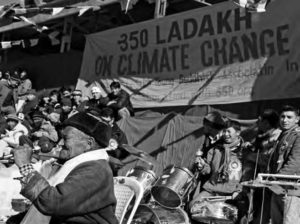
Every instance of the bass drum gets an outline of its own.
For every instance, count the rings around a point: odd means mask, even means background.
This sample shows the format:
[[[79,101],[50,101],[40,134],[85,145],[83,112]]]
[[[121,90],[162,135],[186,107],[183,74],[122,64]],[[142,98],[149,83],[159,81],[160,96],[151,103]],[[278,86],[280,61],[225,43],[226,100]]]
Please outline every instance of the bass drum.
[[[172,209],[168,209],[161,206],[157,204],[143,204],[138,207],[138,208],[131,223],[132,224],[164,224],[168,223],[173,224],[190,224],[190,222],[188,216],[186,212],[180,208]]]

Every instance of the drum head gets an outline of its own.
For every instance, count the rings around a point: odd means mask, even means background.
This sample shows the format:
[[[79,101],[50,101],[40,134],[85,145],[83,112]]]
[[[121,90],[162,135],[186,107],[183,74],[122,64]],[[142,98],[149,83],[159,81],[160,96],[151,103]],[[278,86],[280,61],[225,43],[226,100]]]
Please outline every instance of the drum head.
[[[173,209],[167,209],[160,206],[156,204],[144,204],[146,205],[141,204],[138,208],[131,223],[148,224],[163,224],[167,223],[174,224],[190,224],[188,216],[183,210],[179,208]]]
[[[155,186],[151,188],[151,193],[155,201],[159,203],[162,206],[169,208],[176,208],[180,206],[181,204],[181,199],[179,195],[168,187],[160,186]]]

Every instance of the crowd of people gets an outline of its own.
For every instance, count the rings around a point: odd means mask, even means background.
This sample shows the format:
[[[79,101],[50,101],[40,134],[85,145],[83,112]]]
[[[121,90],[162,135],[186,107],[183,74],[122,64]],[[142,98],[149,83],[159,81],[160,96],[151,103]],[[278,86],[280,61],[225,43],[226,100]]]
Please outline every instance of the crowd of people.
[[[0,106],[0,157],[6,154],[9,154],[12,149],[17,147],[20,143],[20,136],[27,136],[33,143],[36,148],[41,148],[43,152],[49,152],[57,144],[61,138],[62,125],[64,121],[79,112],[86,112],[98,117],[105,122],[113,124],[114,121],[134,115],[132,104],[130,100],[130,96],[126,91],[122,89],[119,82],[113,81],[110,86],[111,92],[107,94],[97,86],[91,88],[91,97],[83,97],[82,91],[78,89],[72,90],[64,87],[58,90],[52,90],[49,94],[38,97],[32,89],[31,81],[27,77],[27,70],[17,69],[11,76],[8,72],[3,75],[0,73]],[[24,138],[21,138],[22,143]]]

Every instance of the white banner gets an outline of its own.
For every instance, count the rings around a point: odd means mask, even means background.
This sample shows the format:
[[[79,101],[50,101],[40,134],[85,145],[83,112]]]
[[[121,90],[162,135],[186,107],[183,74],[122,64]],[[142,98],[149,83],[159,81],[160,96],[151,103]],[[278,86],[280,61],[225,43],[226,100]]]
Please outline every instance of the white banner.
[[[231,2],[226,2],[158,19],[135,24],[92,34],[87,36],[86,44],[80,76],[77,87],[87,94],[92,85],[99,85],[107,91],[112,80],[119,80],[125,90],[130,93],[134,107],[154,107],[184,105],[221,104],[259,100],[290,98],[300,97],[299,63],[300,27],[297,23],[300,19],[300,0],[274,0],[268,5],[266,13],[251,13]]]

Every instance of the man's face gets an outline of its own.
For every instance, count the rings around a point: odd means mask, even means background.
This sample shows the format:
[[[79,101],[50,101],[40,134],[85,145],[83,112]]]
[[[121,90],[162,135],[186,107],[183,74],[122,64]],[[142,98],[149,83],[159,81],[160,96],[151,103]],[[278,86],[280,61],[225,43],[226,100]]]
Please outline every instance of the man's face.
[[[40,128],[42,124],[43,120],[43,118],[39,117],[34,117],[33,119],[33,123],[35,128]]]
[[[111,88],[111,90],[113,94],[114,95],[118,95],[121,89],[119,88]]]
[[[288,130],[292,128],[296,125],[298,124],[299,120],[299,116],[296,115],[294,111],[285,111],[281,113],[280,118],[280,125],[282,130]]]
[[[69,97],[71,94],[72,93],[68,90],[64,90],[66,91],[63,91],[63,96],[65,97]]]
[[[48,104],[50,101],[50,97],[46,96],[42,98],[44,102]]]
[[[229,144],[234,142],[238,140],[240,132],[236,130],[232,127],[230,127],[224,130],[224,141]]]
[[[80,102],[81,100],[81,96],[79,95],[74,95],[73,98],[75,102]]]
[[[62,108],[62,109],[65,113],[69,113],[70,112],[72,108],[71,107],[67,105],[63,105]]]
[[[13,130],[16,126],[18,123],[17,121],[13,120],[7,120],[7,124],[8,130]]]
[[[56,94],[50,96],[50,100],[53,104],[54,103],[58,102],[58,98]]]
[[[265,132],[266,132],[272,128],[269,122],[267,121],[269,120],[264,119],[260,117],[259,117],[257,121],[257,126],[259,131],[264,133]]]
[[[93,99],[97,99],[96,100],[100,99],[101,95],[101,93],[99,92],[92,92],[92,95]]]
[[[23,79],[27,74],[27,72],[26,71],[22,71],[20,74],[20,78]]]
[[[87,135],[75,128],[70,126],[68,126],[63,129],[62,133],[62,137],[64,142],[64,144],[63,148],[60,153],[60,157],[67,160],[77,156],[81,154],[90,150],[90,146]]]

